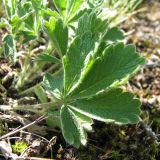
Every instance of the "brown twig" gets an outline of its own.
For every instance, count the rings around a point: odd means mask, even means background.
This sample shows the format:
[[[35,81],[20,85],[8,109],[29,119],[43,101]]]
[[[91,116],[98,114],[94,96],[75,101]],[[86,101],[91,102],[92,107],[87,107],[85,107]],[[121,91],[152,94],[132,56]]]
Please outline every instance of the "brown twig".
[[[4,139],[17,133],[20,132],[20,131],[25,129],[37,123],[38,123],[43,120],[47,118],[46,114],[42,116],[37,119],[29,124],[26,125],[18,129],[7,134],[0,137],[0,140]]]

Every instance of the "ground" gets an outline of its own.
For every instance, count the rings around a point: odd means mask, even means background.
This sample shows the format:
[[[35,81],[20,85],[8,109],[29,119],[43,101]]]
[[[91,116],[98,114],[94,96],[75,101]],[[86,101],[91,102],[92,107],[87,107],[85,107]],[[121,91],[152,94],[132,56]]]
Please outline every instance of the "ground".
[[[127,43],[134,43],[141,55],[146,58],[146,64],[137,75],[130,80],[124,88],[128,91],[130,91],[140,98],[142,105],[142,110],[141,115],[142,121],[136,125],[119,126],[112,124],[108,124],[97,122],[95,122],[93,133],[89,133],[88,139],[89,141],[86,147],[81,147],[80,149],[76,149],[66,144],[61,133],[58,129],[51,129],[46,126],[45,121],[42,121],[38,124],[32,126],[11,136],[11,139],[6,139],[5,147],[10,143],[15,154],[36,157],[45,157],[57,159],[75,160],[160,160],[160,143],[159,145],[160,131],[160,2],[156,1],[147,1],[147,3],[140,7],[145,9],[129,19],[120,26],[125,31]],[[7,60],[0,58],[0,77],[3,82],[3,86],[0,84],[0,104],[6,104],[11,101],[13,104],[16,98],[16,92],[8,89],[13,79],[14,73],[18,71],[18,66],[12,67]],[[21,112],[15,113],[12,112],[8,117],[4,113],[0,112],[1,123],[0,124],[0,134],[2,135],[8,133],[22,125],[24,121],[33,121],[38,118],[35,114]],[[28,99],[28,97],[23,97],[23,103],[33,102],[37,99],[33,96]],[[25,119],[21,117],[20,115],[24,115]],[[0,155],[2,160],[5,157]],[[1,33],[6,31],[0,31]]]

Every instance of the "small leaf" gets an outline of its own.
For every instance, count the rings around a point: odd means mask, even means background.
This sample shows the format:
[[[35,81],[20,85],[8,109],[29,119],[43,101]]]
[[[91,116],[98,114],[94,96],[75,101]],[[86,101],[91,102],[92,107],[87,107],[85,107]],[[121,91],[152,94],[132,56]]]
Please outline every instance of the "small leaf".
[[[127,92],[124,92],[120,89],[114,89],[107,92],[102,93],[96,96],[89,99],[83,100],[77,100],[76,103],[76,107],[73,107],[71,108],[85,115],[94,119],[106,122],[114,122],[119,124],[136,123],[140,120],[139,116],[140,112],[140,102],[139,100],[134,98],[132,94]]]
[[[59,52],[61,56],[65,55],[67,51],[68,41],[68,30],[66,26],[64,26],[62,20],[58,19],[56,20],[53,16],[48,23],[47,20],[44,25],[45,29],[45,30],[47,33],[49,37],[52,41],[56,48]]]
[[[145,62],[145,60],[141,57],[138,54],[135,50],[135,48],[133,45],[129,45],[125,46],[124,45],[123,43],[118,43],[118,44],[107,47],[101,56],[102,57],[93,58],[81,77],[79,81],[71,90],[74,90],[70,93],[71,97],[78,98],[83,98],[95,95],[97,93],[96,92],[113,87],[118,87],[116,86],[122,85],[122,81],[126,82],[130,77],[131,75],[135,74]]]
[[[45,54],[38,55],[37,60],[37,61],[42,62],[51,62],[57,64],[61,64],[61,61],[57,58],[51,55],[47,54],[43,53]]]
[[[3,40],[4,46],[4,55],[9,58],[11,58],[11,59],[15,64],[17,56],[16,45],[14,40],[12,36],[13,35],[6,35]]]
[[[42,8],[42,13],[44,18],[46,19],[51,16],[55,18],[60,18],[60,14],[59,16],[58,12],[54,11],[49,8],[45,9]]]
[[[73,145],[78,148],[81,144],[85,145],[87,141],[86,138],[86,134],[80,122],[77,117],[77,115],[75,115],[74,111],[73,111],[67,107],[66,106],[62,106],[60,113],[61,119],[61,126],[63,135],[66,141],[67,142],[72,145]]]
[[[20,40],[21,37],[21,42],[24,44],[30,42],[28,41],[34,40],[38,37],[37,36],[34,31],[25,29],[21,30],[16,34],[16,40]]]
[[[32,3],[30,2],[27,2],[23,3],[19,3],[17,6],[17,10],[18,16],[21,20],[21,22],[23,22],[25,29],[25,30],[29,30],[34,31],[34,18],[33,14],[34,10],[33,11]]]
[[[43,103],[47,103],[47,97],[43,88],[41,87],[36,87],[34,90],[36,95],[42,104]]]
[[[48,118],[46,120],[47,125],[52,128],[59,127],[57,128],[61,128],[60,117],[60,111],[55,111],[53,112],[49,111],[47,112],[48,114]]]
[[[3,18],[1,18],[0,23],[0,28],[7,28],[5,29],[10,28],[11,28],[11,27],[7,19]]]

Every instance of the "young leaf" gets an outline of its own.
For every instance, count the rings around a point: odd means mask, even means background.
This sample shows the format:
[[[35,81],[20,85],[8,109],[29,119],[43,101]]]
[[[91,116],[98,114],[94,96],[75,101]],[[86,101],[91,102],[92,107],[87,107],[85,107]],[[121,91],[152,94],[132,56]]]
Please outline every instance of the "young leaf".
[[[78,118],[77,115],[75,115],[74,111],[73,111],[69,108],[65,106],[62,106],[60,113],[61,121],[61,126],[63,135],[65,139],[69,144],[73,145],[78,148],[81,144],[85,145],[87,141],[86,138],[86,133],[81,124],[81,123]]]
[[[57,18],[60,18],[60,16],[58,12],[54,11],[49,8],[45,9],[42,8],[42,13],[44,18],[46,19],[50,16]]]
[[[124,92],[120,89],[114,89],[107,92],[105,92],[89,99],[81,100],[77,100],[76,103],[76,107],[70,107],[73,109],[85,115],[94,119],[106,122],[113,122],[120,124],[125,124],[129,123],[133,124],[138,122],[140,118],[139,119],[140,109],[140,102],[139,100],[134,98],[132,94],[127,92]]]
[[[43,103],[47,103],[47,97],[43,88],[40,86],[41,87],[36,87],[34,90],[36,95],[42,104]]]
[[[16,10],[15,11],[16,5],[17,2],[18,4],[17,0],[3,0],[3,1],[5,8],[6,14],[9,20],[10,18],[11,20],[11,17],[15,14]]]
[[[81,39],[79,36],[75,38],[73,42],[71,44],[66,55],[63,59],[64,66],[64,70],[65,86],[65,91],[68,92],[71,87],[74,83],[75,82],[80,78],[81,71],[84,67],[85,66],[85,62],[86,58],[89,53],[93,52],[93,51],[95,47],[95,43],[97,39],[95,36],[93,36],[90,32],[86,32]]]
[[[68,42],[68,28],[63,24],[62,20],[58,19],[56,20],[53,16],[48,23],[47,20],[44,25],[46,31],[49,37],[52,41],[56,48],[59,52],[61,56],[65,55],[67,50]]]
[[[51,62],[57,64],[61,64],[61,61],[57,58],[51,55],[47,54],[43,53],[45,54],[42,54],[37,57],[37,61],[42,62]]]
[[[93,58],[81,77],[78,83],[71,89],[71,93],[68,93],[75,98],[80,98],[89,97],[95,95],[95,93],[104,89],[107,89],[111,87],[116,87],[120,85],[121,85],[123,80],[129,79],[129,77],[139,70],[140,66],[144,64],[145,60],[141,57],[138,54],[135,50],[135,48],[133,45],[129,45],[125,46],[124,45],[123,43],[118,43],[118,44],[107,47],[101,56],[102,57],[96,57],[95,59]]]
[[[14,40],[12,36],[13,35],[6,35],[3,40],[4,46],[4,55],[9,58],[11,58],[11,59],[15,64],[17,56],[16,45]]]
[[[30,2],[26,2],[24,3],[19,3],[17,6],[17,10],[18,16],[21,20],[21,22],[23,22],[25,26],[24,25],[25,29],[26,30],[31,30],[33,33],[34,29],[34,16],[32,15],[34,11],[32,5],[32,3]],[[22,30],[23,32],[23,29]]]

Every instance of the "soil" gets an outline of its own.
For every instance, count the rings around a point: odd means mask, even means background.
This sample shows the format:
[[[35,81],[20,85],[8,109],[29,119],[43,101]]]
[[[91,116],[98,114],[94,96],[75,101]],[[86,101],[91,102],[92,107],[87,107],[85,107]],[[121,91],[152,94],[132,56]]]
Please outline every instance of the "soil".
[[[124,88],[125,90],[130,91],[138,96],[142,103],[142,110],[141,115],[142,121],[138,124],[134,125],[118,126],[114,124],[107,124],[95,121],[93,133],[89,133],[87,146],[77,149],[66,144],[59,129],[52,129],[47,127],[45,121],[41,121],[41,122],[13,135],[10,140],[6,138],[5,145],[6,148],[9,143],[11,147],[19,142],[22,142],[28,146],[22,154],[14,149],[14,153],[11,152],[7,153],[11,156],[17,156],[15,154],[31,157],[40,157],[44,159],[44,157],[59,160],[160,160],[160,143],[159,145],[160,137],[160,2],[157,0],[153,1],[147,1],[144,5],[140,6],[146,9],[142,12],[138,13],[130,18],[120,26],[125,31],[126,37],[126,43],[134,43],[142,56],[146,57],[146,64],[137,75],[130,80]],[[37,97],[34,95],[30,95],[26,97],[19,97],[16,92],[10,86],[15,75],[19,70],[20,65],[12,66],[5,58],[0,58],[0,78],[3,82],[3,85],[0,85],[0,105],[6,105],[9,103],[15,103],[16,100],[21,98],[25,99],[26,103],[37,103]],[[0,117],[9,116],[8,118],[0,118],[0,135],[3,135],[12,131],[17,128],[21,127],[25,124],[37,119],[38,117],[30,112],[19,112],[15,113],[10,113],[10,115],[0,112]],[[0,155],[0,159],[5,159],[4,155]],[[4,31],[0,31],[0,33]],[[0,145],[1,147],[1,140]]]

